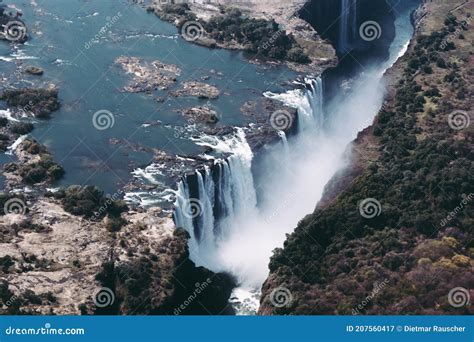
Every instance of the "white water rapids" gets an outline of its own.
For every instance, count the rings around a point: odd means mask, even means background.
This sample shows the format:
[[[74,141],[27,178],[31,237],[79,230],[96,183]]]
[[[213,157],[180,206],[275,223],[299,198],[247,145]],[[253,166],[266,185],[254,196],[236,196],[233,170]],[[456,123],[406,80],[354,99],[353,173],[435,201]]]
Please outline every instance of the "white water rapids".
[[[360,131],[369,126],[382,105],[386,93],[382,75],[406,52],[413,30],[409,19],[414,6],[399,11],[396,21],[396,37],[390,48],[390,56],[385,62],[367,68],[357,76],[348,81],[349,89],[342,90],[323,113],[323,82],[319,79],[306,81],[306,89],[293,90],[283,94],[268,93],[264,95],[279,100],[298,109],[298,134],[290,139],[280,133],[283,142],[272,147],[262,160],[264,176],[254,179],[252,171],[253,154],[246,140],[244,131],[240,128],[232,139],[222,140],[208,137],[197,142],[202,145],[233,154],[227,161],[219,161],[217,171],[208,168],[197,173],[197,181],[199,208],[190,208],[195,200],[187,183],[181,181],[177,194],[175,218],[177,225],[186,228],[191,234],[190,249],[191,257],[196,263],[217,272],[226,271],[236,276],[241,286],[234,291],[233,303],[239,314],[254,314],[259,304],[259,291],[268,274],[268,263],[274,249],[282,246],[287,234],[292,232],[299,220],[313,211],[323,192],[324,187],[335,173],[348,163],[347,147]],[[194,209],[199,210],[198,215],[191,215]]]

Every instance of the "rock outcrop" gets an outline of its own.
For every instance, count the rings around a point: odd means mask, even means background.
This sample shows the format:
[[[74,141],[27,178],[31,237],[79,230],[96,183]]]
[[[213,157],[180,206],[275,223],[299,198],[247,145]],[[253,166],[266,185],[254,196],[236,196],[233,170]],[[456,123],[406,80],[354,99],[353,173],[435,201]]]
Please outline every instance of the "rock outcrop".
[[[6,188],[13,189],[20,188],[24,185],[34,185],[38,188],[48,186],[53,182],[59,180],[64,174],[64,169],[53,160],[52,156],[44,146],[39,144],[37,141],[25,138],[16,147],[12,152],[18,157],[18,162],[8,163],[4,165],[4,176],[6,179]]]
[[[181,71],[177,66],[164,64],[158,60],[148,62],[135,57],[120,56],[115,62],[124,72],[132,77],[130,84],[123,89],[123,91],[132,93],[149,92],[156,90],[166,90],[177,81],[177,77],[180,75]]]
[[[18,110],[29,113],[33,113],[35,117],[42,119],[50,117],[51,113],[58,110],[60,106],[60,103],[58,97],[58,90],[53,86],[49,89],[35,88],[13,89],[4,91],[0,96],[0,100],[5,101],[9,107],[13,107]]]
[[[196,97],[202,99],[216,99],[219,97],[220,93],[219,89],[212,85],[200,82],[193,81],[189,81],[183,83],[180,89],[172,92],[170,94],[175,97]]]
[[[15,43],[23,43],[27,41],[28,37],[27,28],[24,22],[20,19],[22,15],[22,12],[17,12],[9,8],[0,1],[0,27],[2,28],[0,31],[0,39],[10,42]]]
[[[24,72],[31,75],[39,76],[43,75],[44,71],[42,68],[34,66],[27,66],[24,68]]]
[[[183,111],[183,115],[188,119],[188,122],[192,123],[215,124],[219,121],[218,113],[210,107],[206,106],[197,106],[199,107],[194,107]]]

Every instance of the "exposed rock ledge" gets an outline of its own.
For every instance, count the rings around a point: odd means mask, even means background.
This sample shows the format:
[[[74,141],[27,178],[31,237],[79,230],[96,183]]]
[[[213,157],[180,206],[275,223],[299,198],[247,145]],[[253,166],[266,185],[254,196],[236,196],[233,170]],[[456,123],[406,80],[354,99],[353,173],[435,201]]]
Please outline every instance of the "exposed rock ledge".
[[[144,212],[128,211],[121,216],[127,222],[118,233],[112,233],[106,228],[106,220],[94,222],[66,212],[59,201],[52,198],[15,197],[24,207],[23,212],[0,216],[0,314],[50,314],[61,315],[94,314],[215,314],[229,312],[227,305],[233,280],[224,275],[218,275],[202,268],[197,268],[189,258],[187,243],[188,235],[180,230],[176,231],[172,218],[164,216],[159,208]],[[196,283],[200,284],[201,294],[198,302],[187,303],[185,309],[181,307],[196,290]],[[108,293],[107,305],[101,308],[100,296]]]

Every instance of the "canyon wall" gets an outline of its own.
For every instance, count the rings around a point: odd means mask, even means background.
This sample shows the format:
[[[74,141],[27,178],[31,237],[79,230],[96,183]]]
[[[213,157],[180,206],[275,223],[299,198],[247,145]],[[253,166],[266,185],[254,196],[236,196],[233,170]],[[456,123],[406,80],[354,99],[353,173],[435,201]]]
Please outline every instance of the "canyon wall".
[[[473,131],[469,126],[472,104],[472,46],[473,32],[468,28],[474,9],[472,2],[450,0],[425,2],[416,14],[416,32],[408,51],[387,74],[389,89],[387,100],[373,125],[362,133],[354,144],[354,163],[352,168],[335,177],[328,187],[322,203],[315,212],[302,220],[281,249],[276,250],[270,264],[270,275],[263,287],[260,314],[324,315],[343,314],[473,314],[473,306],[468,300],[462,305],[454,305],[450,296],[453,290],[461,289],[472,296],[474,287],[472,244],[472,201],[474,197],[473,176],[467,171],[473,168],[472,153],[474,146]],[[275,305],[274,297],[278,293],[285,293],[283,305]],[[370,209],[364,205],[370,202]]]

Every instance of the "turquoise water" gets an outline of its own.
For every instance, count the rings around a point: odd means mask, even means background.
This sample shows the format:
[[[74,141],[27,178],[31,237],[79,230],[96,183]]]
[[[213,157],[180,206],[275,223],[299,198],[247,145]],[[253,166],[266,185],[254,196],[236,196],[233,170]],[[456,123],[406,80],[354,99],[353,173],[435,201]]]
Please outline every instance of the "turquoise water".
[[[286,90],[282,83],[297,76],[285,67],[266,67],[249,63],[239,52],[223,50],[212,50],[191,44],[182,39],[173,25],[160,21],[154,14],[148,14],[144,8],[125,0],[111,0],[91,1],[73,0],[63,1],[55,0],[21,1],[7,1],[22,10],[31,38],[26,45],[16,47],[0,41],[0,72],[10,79],[2,87],[56,84],[63,107],[49,121],[37,123],[32,136],[49,147],[55,158],[67,170],[64,179],[57,185],[82,184],[97,185],[108,192],[115,192],[117,187],[129,181],[133,168],[147,166],[153,158],[150,152],[137,152],[136,144],[149,148],[156,148],[172,154],[194,154],[202,152],[202,148],[179,135],[180,128],[186,124],[186,120],[174,110],[207,103],[207,101],[191,98],[169,98],[163,103],[158,103],[154,98],[167,96],[167,91],[157,91],[150,95],[124,93],[119,90],[128,84],[129,78],[114,63],[116,58],[123,55],[138,57],[151,61],[158,59],[164,63],[177,65],[183,71],[172,90],[185,80],[198,80],[204,76],[212,76],[206,83],[216,85],[221,91],[220,98],[209,103],[220,113],[222,125],[240,126],[247,123],[245,118],[240,112],[240,108],[247,100],[254,100],[266,91],[280,92]],[[19,64],[40,66],[46,71],[43,77],[28,76],[23,79],[34,84],[15,82],[14,71]],[[113,127],[103,131],[96,130],[92,123],[92,117],[95,112],[103,109],[113,112],[116,121]],[[98,40],[92,40],[108,22],[110,29]],[[129,143],[114,145],[109,143],[109,139],[125,139]],[[143,127],[143,123],[161,121],[160,125]],[[0,163],[10,160],[3,155]]]

